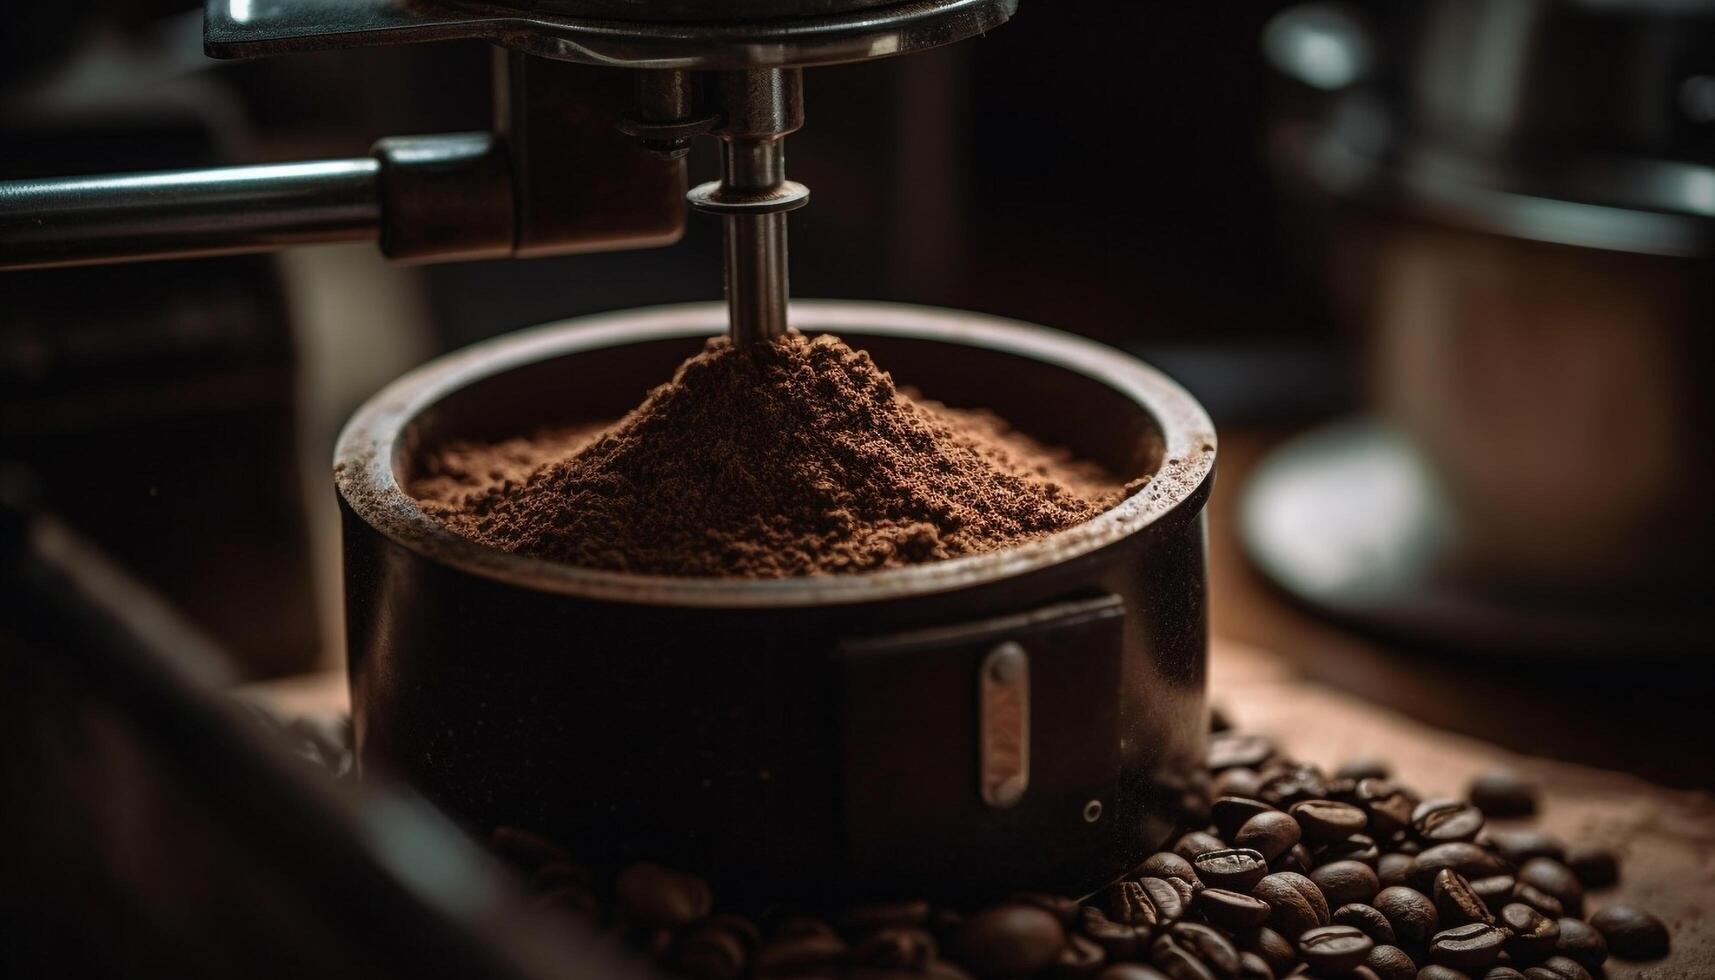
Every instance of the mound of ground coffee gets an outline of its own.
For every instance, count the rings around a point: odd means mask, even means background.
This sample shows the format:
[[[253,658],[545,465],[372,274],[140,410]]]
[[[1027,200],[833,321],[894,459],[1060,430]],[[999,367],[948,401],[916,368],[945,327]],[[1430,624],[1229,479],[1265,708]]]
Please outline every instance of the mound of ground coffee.
[[[716,338],[616,424],[555,429],[495,444],[450,443],[429,454],[409,490],[424,510],[458,533],[501,549],[599,569],[680,576],[778,577],[876,570],[988,551],[1051,533],[1091,519],[1134,490],[1101,468],[1017,433],[991,413],[949,408],[902,393],[868,356],[827,335],[810,338],[795,334],[744,351]]]

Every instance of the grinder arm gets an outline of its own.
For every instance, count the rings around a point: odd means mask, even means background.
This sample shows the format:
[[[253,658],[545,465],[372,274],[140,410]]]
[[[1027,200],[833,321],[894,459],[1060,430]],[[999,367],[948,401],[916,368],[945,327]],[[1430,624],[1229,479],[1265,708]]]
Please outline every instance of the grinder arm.
[[[0,182],[0,269],[33,268],[271,250],[300,244],[374,240],[389,258],[417,261],[529,256],[660,246],[676,242],[684,232],[684,161],[648,151],[613,127],[622,109],[634,104],[637,119],[659,118],[649,96],[661,86],[638,85],[636,102],[622,74],[500,50],[497,54],[495,132],[382,138],[365,157],[295,163]]]
[[[809,191],[784,177],[784,137],[802,126],[802,67],[888,57],[947,44],[991,29],[1012,17],[1018,0],[722,0],[688,23],[677,5],[639,7],[627,0],[561,0],[551,5],[469,7],[430,0],[206,0],[205,47],[216,58],[459,38],[484,39],[499,45],[495,132],[382,139],[362,158],[217,169],[0,182],[0,270],[266,250],[306,243],[372,240],[391,258],[420,261],[557,254],[669,245],[682,236],[686,203],[684,154],[691,138],[709,133],[721,138],[721,177],[689,192],[691,206],[723,216],[729,329],[735,343],[750,344],[785,333],[788,287],[785,213],[806,203]],[[611,100],[611,66],[637,69],[631,113]]]

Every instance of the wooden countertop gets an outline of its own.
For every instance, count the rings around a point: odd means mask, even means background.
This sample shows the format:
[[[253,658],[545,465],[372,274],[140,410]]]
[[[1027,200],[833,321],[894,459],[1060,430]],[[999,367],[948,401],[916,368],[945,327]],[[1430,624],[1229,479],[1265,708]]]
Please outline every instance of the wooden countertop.
[[[1210,697],[1239,727],[1271,735],[1292,756],[1330,768],[1361,755],[1388,759],[1399,779],[1427,794],[1459,794],[1478,771],[1508,767],[1540,783],[1545,808],[1535,823],[1571,842],[1601,843],[1622,855],[1622,880],[1616,887],[1591,894],[1589,910],[1622,900],[1645,908],[1662,918],[1673,932],[1673,950],[1666,959],[1641,965],[1609,961],[1609,980],[1701,980],[1715,976],[1715,925],[1704,910],[1715,910],[1715,797],[1706,792],[1663,788],[1636,776],[1516,754],[1483,741],[1437,729],[1302,676],[1279,655],[1225,640],[1215,642],[1210,661]],[[325,673],[269,683],[250,689],[286,713],[345,709],[348,699],[341,674]]]
[[[1517,752],[1639,774],[1665,786],[1715,790],[1715,671],[1696,663],[1629,664],[1625,650],[1608,660],[1488,657],[1457,649],[1415,648],[1399,640],[1366,636],[1315,615],[1288,600],[1266,583],[1244,558],[1237,537],[1236,500],[1256,462],[1293,431],[1222,428],[1215,490],[1209,508],[1211,627],[1216,638],[1262,648],[1300,674],[1440,729],[1468,734]]]

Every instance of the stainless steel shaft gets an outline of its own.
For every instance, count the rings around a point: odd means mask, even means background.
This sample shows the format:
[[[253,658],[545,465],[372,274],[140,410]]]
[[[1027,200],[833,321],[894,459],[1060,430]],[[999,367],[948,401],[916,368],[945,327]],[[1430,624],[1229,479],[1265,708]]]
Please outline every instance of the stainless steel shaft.
[[[729,312],[729,334],[739,346],[765,341],[783,335],[787,330],[789,283],[786,212],[729,213],[724,216],[725,240],[725,286]],[[722,142],[723,185],[738,194],[768,192],[784,181],[784,155],[783,138],[761,139],[729,139]]]
[[[715,130],[721,141],[721,179],[694,187],[688,196],[693,207],[723,217],[725,286],[729,316],[729,337],[740,347],[782,336],[788,329],[789,280],[786,213],[806,203],[809,190],[785,177],[784,138],[803,123],[801,71],[775,68],[724,72],[719,77],[718,107],[723,121]]]
[[[300,163],[0,182],[0,268],[24,268],[265,250],[303,243],[376,239],[381,223],[380,164],[373,158],[360,158]]]

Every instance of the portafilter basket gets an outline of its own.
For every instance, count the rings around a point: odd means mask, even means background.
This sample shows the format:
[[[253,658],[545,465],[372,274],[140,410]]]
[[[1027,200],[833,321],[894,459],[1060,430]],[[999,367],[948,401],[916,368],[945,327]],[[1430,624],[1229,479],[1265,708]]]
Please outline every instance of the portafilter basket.
[[[404,492],[424,449],[454,438],[497,439],[553,424],[618,418],[726,325],[724,306],[697,304],[588,317],[522,331],[435,360],[393,383],[359,410],[338,440],[336,478],[342,503],[350,683],[361,766],[401,777],[479,834],[510,823],[556,838],[600,871],[644,858],[705,873],[724,899],[842,901],[893,894],[968,901],[1026,886],[1080,894],[1114,879],[1159,845],[1204,788],[1206,618],[1205,515],[1217,444],[1208,416],[1182,387],[1115,349],[1040,327],[964,312],[870,303],[794,303],[796,329],[839,334],[906,384],[950,405],[991,408],[1031,435],[1149,482],[1115,508],[1080,526],[1012,548],[912,567],[849,575],[767,580],[646,576],[587,569],[503,552],[451,534]]]

